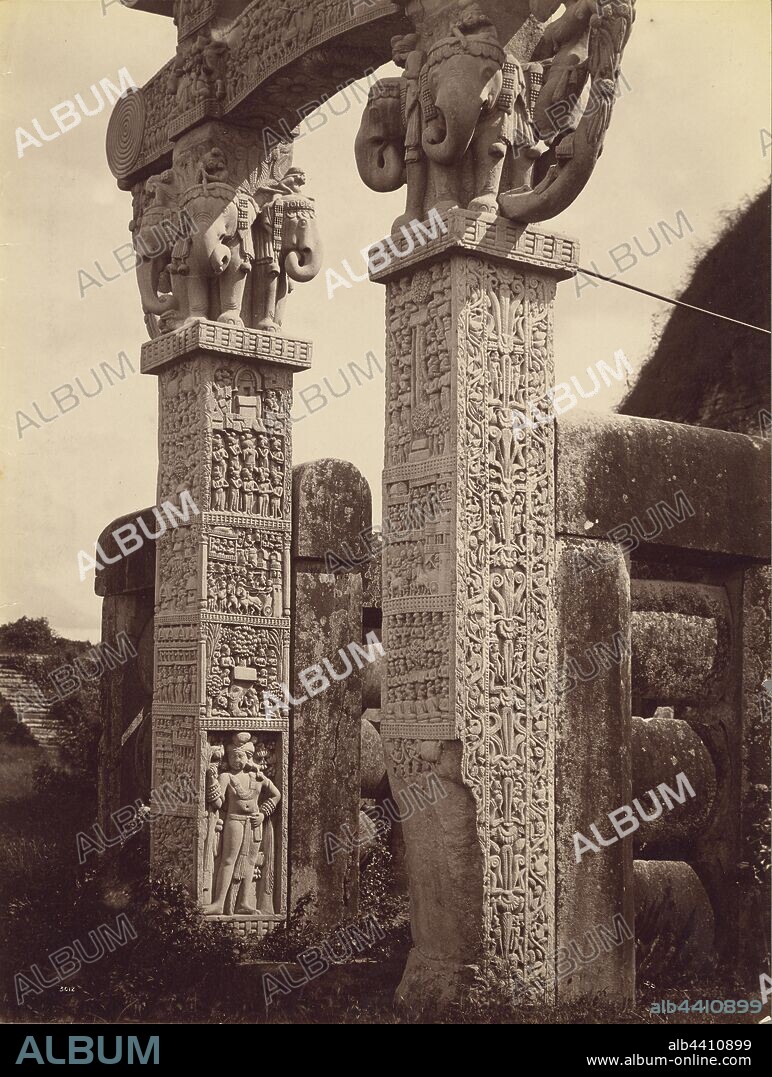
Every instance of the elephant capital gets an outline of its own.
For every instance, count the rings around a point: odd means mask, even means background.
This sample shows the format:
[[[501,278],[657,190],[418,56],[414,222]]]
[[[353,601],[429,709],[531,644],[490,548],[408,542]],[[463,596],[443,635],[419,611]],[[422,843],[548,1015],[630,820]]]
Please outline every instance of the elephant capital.
[[[438,7],[447,10],[447,17],[429,16],[422,5],[407,5],[406,12],[416,31],[392,39],[394,61],[405,70],[399,79],[384,79],[371,88],[355,144],[356,163],[363,181],[375,191],[392,191],[407,183],[407,207],[392,228],[425,218],[432,208],[441,211],[461,207],[489,219],[499,214],[524,223],[548,219],[568,206],[586,184],[599,156],[616,92],[620,59],[632,25],[635,0],[569,0],[561,17],[547,21],[560,5],[559,0],[533,0],[514,33],[509,19],[505,37],[494,12],[489,15],[472,2],[459,13],[440,0]]]
[[[173,270],[186,280],[186,323],[208,318],[239,326],[244,324],[241,311],[246,278],[252,267],[254,256],[252,229],[259,212],[257,202],[246,191],[218,178],[212,179],[207,175],[187,190],[182,199],[182,207],[192,222],[193,232],[175,244]]]
[[[181,241],[185,241],[194,228],[193,222],[179,203],[179,191],[176,176],[171,169],[157,176],[152,176],[134,188],[135,218],[129,225],[137,258],[136,267],[137,278],[143,310],[151,337],[157,335],[160,324],[169,329],[178,322],[181,299],[172,268],[174,247]]]
[[[258,191],[255,196],[262,205],[255,229],[255,270],[253,288],[253,320],[256,327],[270,332],[277,331],[281,327],[286,299],[293,288],[293,283],[302,283],[312,280],[321,268],[322,248],[317,226],[314,199],[299,193],[305,181],[305,176],[300,169],[290,169],[279,183]]]

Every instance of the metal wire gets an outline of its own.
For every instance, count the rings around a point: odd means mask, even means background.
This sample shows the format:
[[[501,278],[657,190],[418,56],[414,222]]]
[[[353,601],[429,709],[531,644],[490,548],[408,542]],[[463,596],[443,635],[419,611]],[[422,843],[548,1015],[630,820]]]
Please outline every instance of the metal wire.
[[[656,293],[648,290],[604,275],[581,267],[577,267],[579,272],[591,277],[595,277],[602,280],[671,304],[689,309],[726,321],[743,326],[768,335],[772,335],[772,331],[710,310]]]

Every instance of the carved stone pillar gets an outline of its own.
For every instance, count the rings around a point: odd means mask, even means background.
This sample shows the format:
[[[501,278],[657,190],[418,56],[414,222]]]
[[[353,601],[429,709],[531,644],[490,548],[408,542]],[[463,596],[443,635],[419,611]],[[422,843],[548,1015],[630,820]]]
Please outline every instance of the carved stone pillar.
[[[142,347],[142,371],[159,377],[159,501],[181,502],[187,490],[196,510],[157,540],[154,691],[152,719],[153,784],[156,789],[183,772],[193,777],[200,795],[196,806],[178,806],[156,820],[152,828],[151,862],[154,873],[169,871],[207,906],[213,905],[224,856],[238,859],[221,910],[240,930],[264,933],[286,917],[286,891],[288,718],[284,685],[288,685],[290,632],[289,575],[291,484],[291,372],[309,367],[311,345],[303,341],[205,320],[165,334]],[[266,818],[253,828],[250,814],[249,787]],[[214,795],[223,792],[220,813]]]
[[[100,697],[102,729],[99,747],[99,822],[105,834],[115,833],[111,815],[122,807],[135,804],[138,797],[147,804],[151,794],[150,728],[149,718],[152,699],[155,548],[150,541],[123,557],[113,533],[141,518],[151,533],[159,527],[151,509],[114,519],[99,535],[98,546],[110,560],[95,577],[94,587],[96,594],[102,597],[102,643],[115,648],[122,633],[129,639],[135,654],[105,672],[100,679]],[[147,876],[149,847],[142,838],[107,849],[100,866],[106,876],[131,877],[139,862],[141,875]],[[138,840],[142,841],[141,851],[137,852]]]
[[[434,779],[438,793],[403,822],[411,890],[413,947],[397,999],[412,1011],[454,1000],[476,968],[497,965],[544,998],[553,992],[556,924],[554,849],[554,682],[556,678],[551,590],[554,565],[553,427],[550,422],[514,433],[513,409],[527,413],[553,386],[552,311],[556,282],[573,274],[577,251],[574,241],[458,210],[444,214],[445,232],[371,276],[387,286],[387,434],[383,483],[384,529],[392,536],[383,553],[383,613],[386,666],[382,689],[382,729],[393,792]]]
[[[556,656],[563,679],[556,694],[556,779],[559,796],[556,806],[556,887],[557,911],[556,994],[561,1002],[603,991],[613,998],[633,998],[635,976],[633,878],[633,837],[628,837],[577,863],[574,838],[615,808],[633,802],[630,696],[630,569],[621,550],[611,542],[563,536],[557,543],[554,592],[557,617]],[[611,930],[620,942],[602,948],[590,963],[578,960],[575,954],[592,953],[594,931]],[[619,646],[619,660],[593,663],[594,648]],[[572,659],[596,672],[585,679],[571,675]],[[597,566],[583,572],[592,557]]]
[[[766,861],[764,847],[769,831],[770,724],[772,718],[772,679],[770,671],[770,568],[766,565],[754,565],[744,569],[742,586],[742,731],[740,797],[741,824],[739,918],[739,934],[741,957],[750,969],[769,945],[770,931],[770,877],[758,867]]]
[[[362,575],[356,564],[351,571],[328,572],[327,557],[356,547],[372,521],[370,489],[356,467],[342,460],[324,459],[298,465],[293,478],[293,535],[291,590],[293,613],[292,643],[293,685],[291,776],[290,908],[293,912],[301,901],[307,903],[303,918],[321,933],[357,916],[359,885],[359,849],[346,847],[346,834],[358,834],[360,798],[360,737],[364,670],[361,657],[351,655],[351,643],[359,645],[362,639]],[[308,690],[302,679],[310,675],[313,690]],[[320,671],[314,684],[312,669]]]

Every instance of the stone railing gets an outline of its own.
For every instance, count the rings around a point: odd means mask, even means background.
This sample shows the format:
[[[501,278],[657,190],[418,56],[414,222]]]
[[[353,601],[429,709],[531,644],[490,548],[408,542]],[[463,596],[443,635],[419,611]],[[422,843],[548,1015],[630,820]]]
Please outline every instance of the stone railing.
[[[557,669],[559,673],[556,761],[557,955],[574,940],[587,950],[586,932],[620,914],[636,924],[637,958],[630,939],[604,949],[558,981],[564,997],[607,989],[614,996],[631,994],[635,973],[653,978],[665,967],[696,968],[713,954],[720,959],[763,953],[765,899],[758,873],[769,768],[769,740],[762,689],[769,658],[769,458],[766,444],[743,435],[645,419],[571,414],[558,423],[556,454],[556,553]]]

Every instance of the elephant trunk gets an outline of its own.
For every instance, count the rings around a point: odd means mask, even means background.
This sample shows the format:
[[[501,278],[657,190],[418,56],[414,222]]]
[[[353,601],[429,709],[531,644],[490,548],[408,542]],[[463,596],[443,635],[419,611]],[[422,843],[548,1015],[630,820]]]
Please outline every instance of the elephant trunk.
[[[205,233],[204,240],[205,253],[212,271],[216,275],[222,274],[227,268],[231,259],[231,252],[229,247],[221,241],[219,231],[211,230]]]
[[[369,188],[380,193],[389,192],[399,189],[405,181],[404,154],[397,145],[386,140],[369,137],[360,132],[355,141],[355,158],[360,177]]]
[[[287,254],[285,261],[285,269],[288,277],[296,282],[302,283],[309,282],[317,276],[321,267],[322,256],[320,247],[302,247],[295,250],[290,250]]]
[[[471,100],[444,109],[438,105],[438,115],[426,127],[423,133],[422,142],[425,153],[435,163],[441,165],[449,165],[460,160],[469,147],[481,114],[482,102],[472,96]]]
[[[177,307],[176,299],[171,295],[158,296],[158,286],[162,268],[157,259],[140,259],[136,267],[136,273],[143,311],[147,314],[161,315]]]

